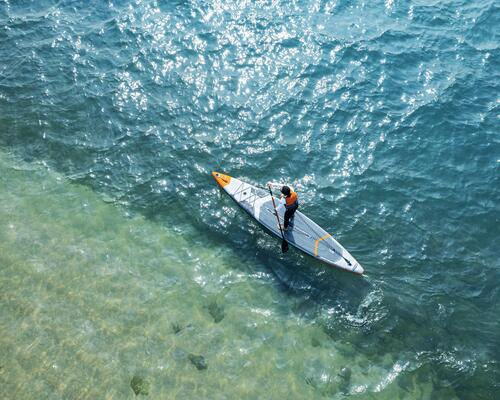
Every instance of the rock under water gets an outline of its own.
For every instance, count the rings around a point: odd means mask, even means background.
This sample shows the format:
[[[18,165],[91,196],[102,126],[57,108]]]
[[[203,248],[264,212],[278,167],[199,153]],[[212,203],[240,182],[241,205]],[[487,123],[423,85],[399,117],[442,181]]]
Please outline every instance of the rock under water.
[[[149,393],[149,382],[146,381],[143,377],[135,375],[132,379],[130,383],[130,385],[136,396],[141,395],[148,395]]]
[[[208,365],[204,357],[200,355],[189,354],[188,357],[188,358],[193,365],[199,370],[204,370],[208,368]]]

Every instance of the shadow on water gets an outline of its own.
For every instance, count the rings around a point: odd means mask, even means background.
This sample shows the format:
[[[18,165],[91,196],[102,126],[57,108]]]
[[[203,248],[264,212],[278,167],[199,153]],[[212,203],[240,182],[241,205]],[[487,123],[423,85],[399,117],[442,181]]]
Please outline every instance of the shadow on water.
[[[315,316],[306,309],[333,308],[350,313],[356,313],[367,296],[376,289],[368,277],[355,275],[327,265],[307,255],[292,247],[286,254],[281,253],[281,241],[268,233],[257,223],[236,206],[228,197],[224,195],[217,200],[225,206],[229,206],[234,213],[230,226],[222,227],[210,217],[203,221],[193,218],[187,212],[183,215],[196,230],[202,243],[209,247],[229,247],[233,249],[232,255],[243,261],[249,261],[257,268],[273,274],[280,290],[288,296],[296,297],[299,314]],[[236,270],[244,263],[237,261],[232,264]]]
[[[281,254],[281,241],[269,234],[257,223],[236,206],[224,193],[217,188],[217,197],[206,211],[200,210],[190,202],[165,193],[150,193],[146,199],[138,193],[129,193],[127,198],[135,200],[126,207],[131,211],[139,213],[151,221],[168,226],[177,226],[180,231],[184,228],[189,229],[189,240],[196,246],[211,248],[229,248],[235,260],[231,265],[235,269],[242,269],[248,274],[248,263],[255,267],[255,272],[271,272],[275,278],[279,289],[288,296],[296,297],[302,315],[309,315],[313,317],[314,313],[305,312],[308,303],[312,309],[334,308],[349,313],[357,313],[364,300],[376,289],[367,276],[358,276],[324,264],[292,247],[286,254]],[[223,222],[213,212],[224,207],[229,207],[227,220]],[[212,185],[211,176],[206,176],[207,185],[199,190],[209,190]],[[175,216],[171,213],[175,209]]]

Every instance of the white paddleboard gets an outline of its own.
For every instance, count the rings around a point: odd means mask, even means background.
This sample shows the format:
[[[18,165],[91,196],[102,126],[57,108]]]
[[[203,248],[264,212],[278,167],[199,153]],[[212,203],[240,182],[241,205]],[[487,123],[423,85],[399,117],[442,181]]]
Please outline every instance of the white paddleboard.
[[[287,231],[284,231],[284,237],[287,242],[307,254],[329,265],[357,274],[363,274],[364,270],[351,254],[327,232],[303,214],[298,209]],[[282,238],[279,228],[270,193],[264,189],[252,185],[230,176],[217,172],[211,173],[221,187],[232,197],[234,201],[275,236]],[[283,227],[284,213],[284,207],[278,207],[278,214]]]

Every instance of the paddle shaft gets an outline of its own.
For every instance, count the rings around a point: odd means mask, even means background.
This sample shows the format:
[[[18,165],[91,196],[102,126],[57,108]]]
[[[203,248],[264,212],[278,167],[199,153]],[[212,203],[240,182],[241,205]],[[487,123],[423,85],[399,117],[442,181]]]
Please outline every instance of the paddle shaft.
[[[288,248],[288,244],[284,236],[279,217],[276,206],[272,191],[271,186],[270,184],[269,186],[268,186],[272,201],[275,212],[277,218],[278,224],[283,241],[282,246],[282,251],[285,252]]]

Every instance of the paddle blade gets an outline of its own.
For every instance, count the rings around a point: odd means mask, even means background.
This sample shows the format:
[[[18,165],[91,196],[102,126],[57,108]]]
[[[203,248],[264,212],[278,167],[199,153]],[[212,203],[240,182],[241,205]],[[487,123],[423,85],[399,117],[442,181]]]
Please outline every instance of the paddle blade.
[[[283,239],[281,248],[283,253],[287,252],[289,248],[288,244],[286,240],[284,240]]]

